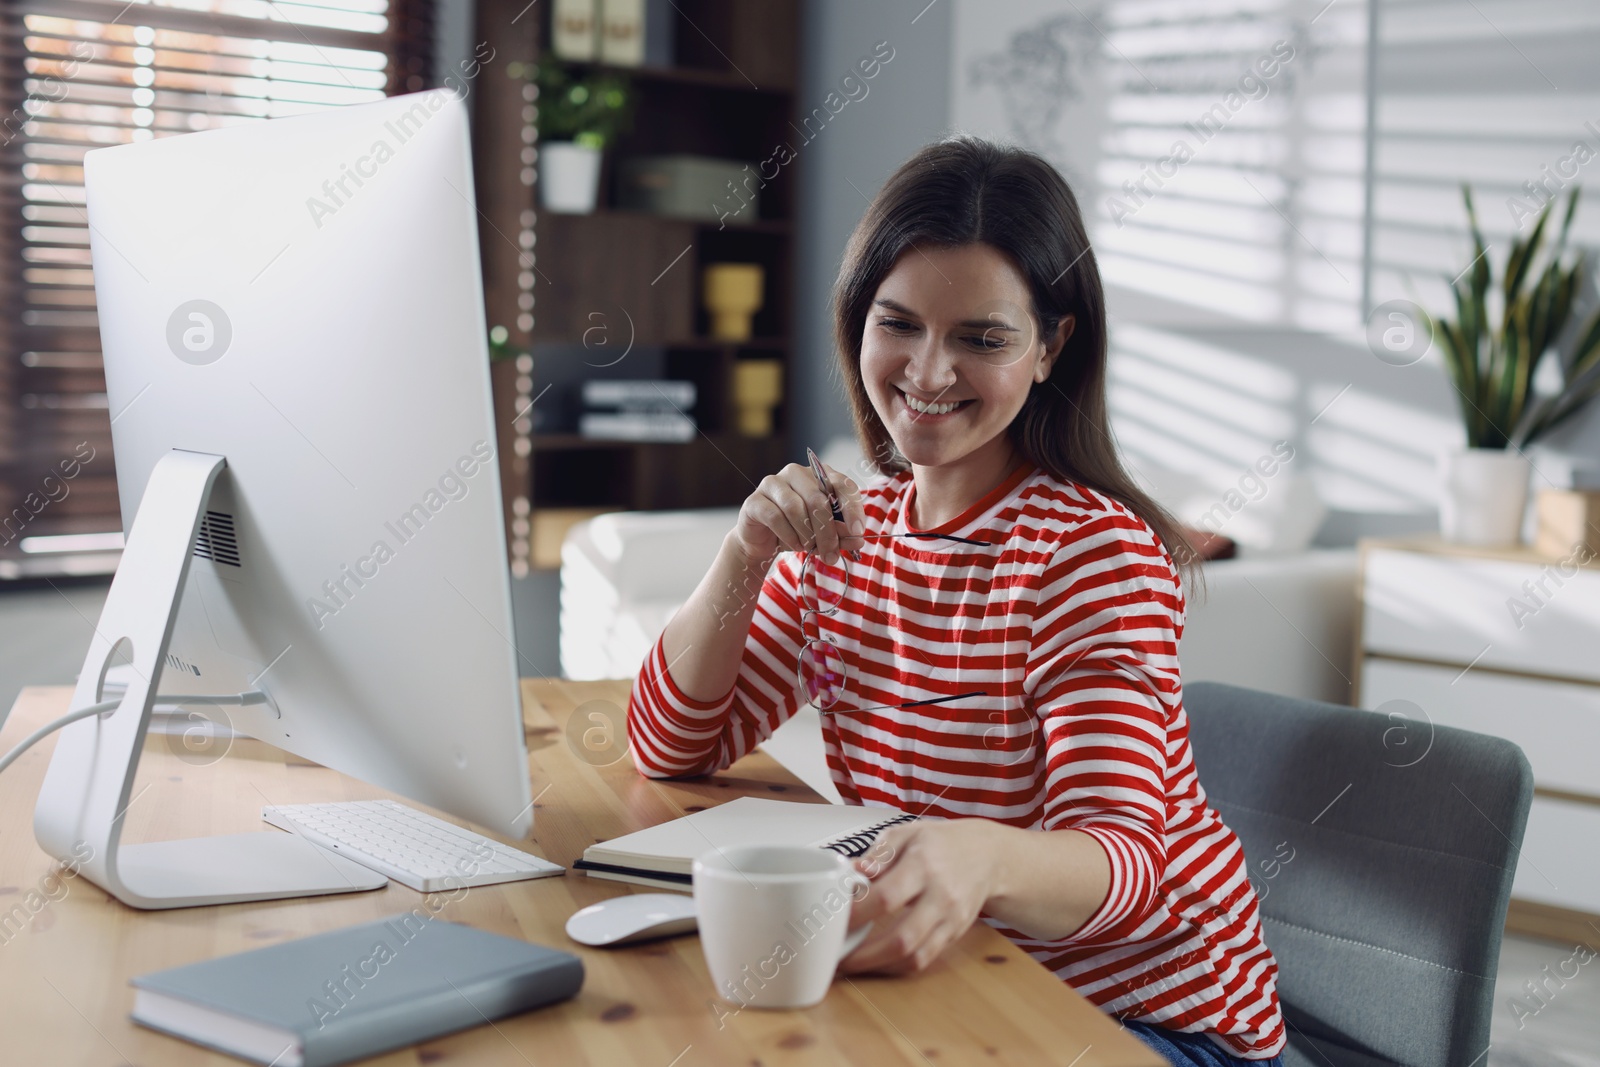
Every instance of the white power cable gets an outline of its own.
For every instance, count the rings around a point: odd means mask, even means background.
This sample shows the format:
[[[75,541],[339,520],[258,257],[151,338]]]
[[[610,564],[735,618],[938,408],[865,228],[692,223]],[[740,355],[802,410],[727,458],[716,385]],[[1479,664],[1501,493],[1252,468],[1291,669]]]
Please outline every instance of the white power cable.
[[[48,735],[75,721],[114,710],[120,705],[121,700],[112,700],[82,708],[69,713],[40,728],[26,738],[0,759],[0,772],[2,772],[28,749]]]
[[[0,774],[29,748],[52,733],[80,719],[112,711],[121,705],[122,697],[73,711],[36,730],[0,759]],[[267,702],[266,694],[260,691],[251,691],[246,693],[210,696],[201,695],[191,696],[158,696],[153,704],[166,706],[202,705],[207,706],[249,706]]]

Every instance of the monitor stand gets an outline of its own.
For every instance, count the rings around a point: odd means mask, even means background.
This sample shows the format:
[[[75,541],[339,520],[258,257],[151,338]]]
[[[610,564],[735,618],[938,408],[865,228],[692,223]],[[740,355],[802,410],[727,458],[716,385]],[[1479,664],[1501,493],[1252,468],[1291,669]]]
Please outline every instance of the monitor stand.
[[[105,676],[120,646],[131,661],[135,673],[116,709],[69,724],[61,731],[34,810],[34,831],[40,847],[125,903],[140,909],[161,909],[336,893],[381,888],[385,877],[293,835],[276,830],[135,844],[120,843],[126,813],[201,518],[214,481],[227,462],[222,456],[173,449],[156,464],[148,482],[73,695],[73,709],[101,703]]]

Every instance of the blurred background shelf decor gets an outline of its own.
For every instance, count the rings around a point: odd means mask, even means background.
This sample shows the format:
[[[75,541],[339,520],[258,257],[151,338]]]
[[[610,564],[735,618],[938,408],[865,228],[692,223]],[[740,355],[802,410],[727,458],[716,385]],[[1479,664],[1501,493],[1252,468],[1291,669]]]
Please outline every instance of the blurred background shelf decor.
[[[758,173],[777,145],[792,141],[800,30],[798,3],[567,4],[553,5],[552,53],[536,63],[540,126],[538,182],[547,182],[550,161],[543,113],[553,94],[564,94],[560,108],[589,107],[605,93],[627,96],[626,106],[599,112],[632,115],[607,127],[592,211],[538,211],[532,230],[538,304],[526,335],[538,408],[571,413],[587,382],[635,383],[637,397],[646,397],[655,381],[663,397],[652,412],[640,401],[627,413],[535,416],[529,437],[531,536],[535,544],[556,545],[572,516],[616,510],[679,509],[737,504],[761,475],[782,465],[789,453],[783,381],[792,345],[793,246],[797,202],[794,168]],[[744,421],[762,432],[741,431],[739,383],[751,380],[744,364],[757,364],[766,416]],[[715,298],[736,295],[745,327],[716,330]],[[558,557],[530,555],[531,567],[558,567]],[[652,42],[664,26],[668,42]]]

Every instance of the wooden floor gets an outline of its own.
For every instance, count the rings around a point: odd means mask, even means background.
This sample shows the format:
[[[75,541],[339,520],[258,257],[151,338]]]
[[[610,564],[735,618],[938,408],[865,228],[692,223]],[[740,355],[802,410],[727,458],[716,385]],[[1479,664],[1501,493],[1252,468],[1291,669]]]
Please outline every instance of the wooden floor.
[[[1600,1067],[1600,954],[1583,964],[1583,955],[1574,953],[1574,946],[1507,935],[1500,958],[1488,1067]],[[1544,980],[1546,990],[1538,1000],[1529,994],[1526,982]],[[1561,976],[1577,974],[1568,981]]]

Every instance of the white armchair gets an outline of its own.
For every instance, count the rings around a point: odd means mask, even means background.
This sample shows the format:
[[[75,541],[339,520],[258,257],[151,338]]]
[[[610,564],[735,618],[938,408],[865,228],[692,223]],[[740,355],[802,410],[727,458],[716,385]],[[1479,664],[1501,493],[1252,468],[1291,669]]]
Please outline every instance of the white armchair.
[[[1354,663],[1357,557],[1356,549],[1315,549],[1297,553],[1250,555],[1204,564],[1205,590],[1191,593],[1178,659],[1184,682],[1217,681],[1309,700],[1350,703],[1350,676]]]
[[[738,509],[605,514],[571,528],[562,546],[560,606],[560,653],[563,675],[570,679],[633,678],[669,620],[700,582],[737,518]],[[841,799],[826,767],[819,719],[815,710],[806,706],[761,747],[820,794],[837,804]]]
[[[560,656],[563,675],[572,680],[634,677],[663,628],[710,568],[725,535],[733,528],[739,510],[729,509],[609,513],[571,527],[562,545],[560,587]]]

